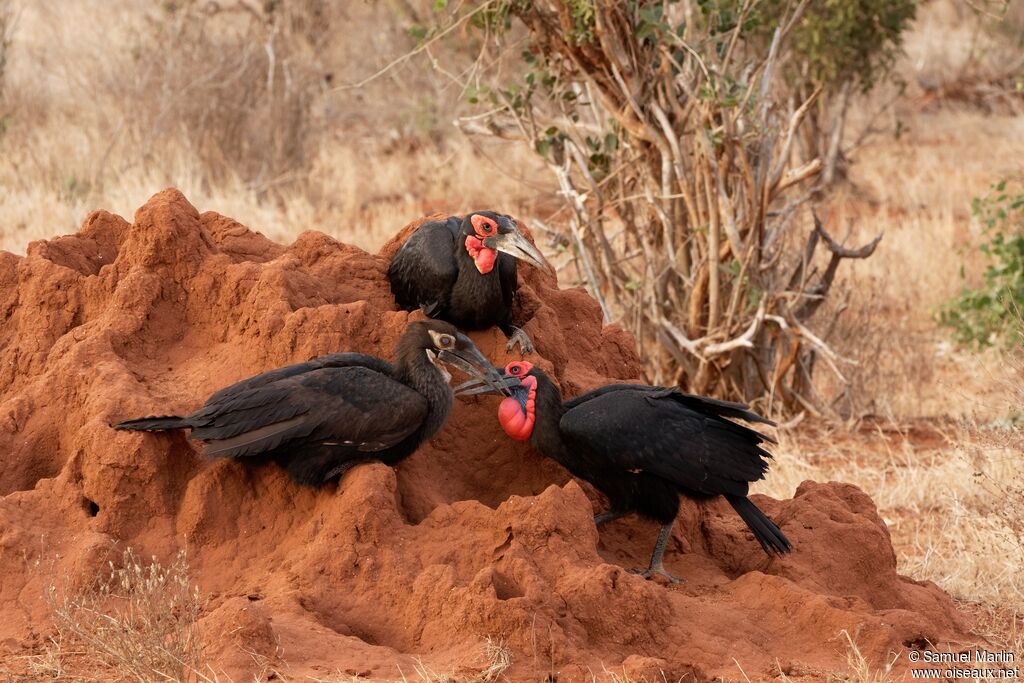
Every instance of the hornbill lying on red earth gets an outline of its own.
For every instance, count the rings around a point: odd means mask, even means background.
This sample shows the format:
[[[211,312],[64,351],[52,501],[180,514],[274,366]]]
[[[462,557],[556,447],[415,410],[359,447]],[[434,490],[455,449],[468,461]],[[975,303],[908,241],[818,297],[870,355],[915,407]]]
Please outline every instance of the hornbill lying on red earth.
[[[118,430],[152,431],[191,428],[189,438],[206,441],[204,452],[209,457],[246,458],[256,456],[275,459],[297,483],[320,486],[358,464],[374,460],[393,465],[414,452],[419,445],[442,427],[453,404],[453,392],[448,383],[450,375],[440,364],[452,365],[501,392],[500,375],[466,336],[444,321],[418,321],[410,323],[397,343],[394,363],[361,353],[336,353],[262,373],[227,387],[213,394],[200,409],[186,416],[144,417],[113,425]]]
[[[749,411],[745,405],[686,394],[672,388],[630,384],[611,384],[563,402],[558,389],[544,372],[523,361],[507,364],[503,381],[512,394],[501,402],[498,417],[506,433],[515,440],[529,440],[540,453],[559,462],[575,476],[590,482],[610,499],[610,510],[594,516],[597,525],[633,512],[662,523],[648,569],[635,571],[648,578],[658,572],[674,583],[682,580],[663,569],[663,555],[679,505],[679,493],[698,500],[723,495],[748,526],[768,554],[789,552],[791,545],[779,528],[747,498],[748,484],[763,478],[771,455],[759,445],[774,439],[725,418],[735,418],[772,425],[771,421]],[[457,395],[497,392],[494,386],[473,379],[457,387]]]
[[[512,303],[517,290],[517,258],[543,269],[547,267],[540,252],[523,236],[513,218],[488,211],[478,211],[461,218],[453,216],[441,221],[428,222],[417,229],[395,254],[389,266],[388,275],[397,304],[406,311],[420,308],[429,316],[447,321],[462,329],[476,330],[498,325],[509,339],[508,350],[518,343],[525,354],[534,349],[527,334],[512,323]]]

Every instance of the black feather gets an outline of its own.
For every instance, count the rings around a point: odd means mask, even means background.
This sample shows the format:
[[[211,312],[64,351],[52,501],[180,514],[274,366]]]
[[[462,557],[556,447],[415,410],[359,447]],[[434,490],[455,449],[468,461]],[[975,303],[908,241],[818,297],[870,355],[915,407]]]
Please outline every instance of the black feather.
[[[779,554],[791,552],[791,544],[777,525],[762,512],[755,504],[745,497],[726,495],[728,501],[748,526],[763,549],[768,554]]]
[[[452,391],[438,369],[427,359],[424,349],[433,345],[428,328],[455,336],[457,330],[446,322],[412,322],[398,343],[395,366],[379,358],[354,353],[332,354],[262,373],[215,392],[200,409],[186,416],[147,417],[118,423],[114,428],[133,430],[191,429],[189,438],[206,441],[205,452],[208,457],[233,458],[269,457],[283,465],[297,482],[319,486],[356,463],[376,459],[392,465],[411,454],[419,444],[442,426],[452,405]]]
[[[510,335],[513,302],[518,286],[516,258],[498,251],[493,269],[487,273],[480,273],[464,246],[467,233],[472,234],[469,220],[470,214],[465,217],[452,216],[443,221],[428,222],[418,228],[395,254],[389,265],[388,276],[397,305],[404,310],[422,309],[430,317],[447,321],[464,330],[484,329],[497,325]],[[498,219],[498,215],[491,212],[477,212]]]
[[[134,431],[159,431],[183,428],[189,426],[184,418],[177,416],[152,416],[123,421],[114,425],[113,428],[117,430]]]
[[[615,512],[636,512],[666,525],[672,523],[678,512],[680,494],[700,499],[724,494],[767,553],[787,552],[791,546],[777,526],[746,498],[750,483],[764,478],[772,455],[761,445],[774,441],[768,436],[727,418],[739,418],[766,424],[772,422],[749,411],[745,405],[685,394],[673,388],[631,384],[611,384],[563,402],[556,387],[544,373],[535,368],[528,373],[536,378],[535,421],[530,441],[542,453],[558,461],[577,476],[589,482],[606,495]],[[651,562],[660,562],[659,549]]]

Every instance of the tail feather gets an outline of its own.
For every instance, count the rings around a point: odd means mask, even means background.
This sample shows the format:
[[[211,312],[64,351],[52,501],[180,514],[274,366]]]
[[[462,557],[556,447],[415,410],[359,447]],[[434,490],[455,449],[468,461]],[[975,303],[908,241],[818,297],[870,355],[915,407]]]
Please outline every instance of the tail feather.
[[[184,418],[177,416],[150,416],[141,418],[124,421],[114,425],[113,428],[117,430],[140,431],[158,431],[185,428],[190,426]]]
[[[786,553],[791,550],[791,544],[776,524],[770,519],[753,503],[747,497],[727,495],[726,498],[750,529],[766,553],[770,555],[774,553],[779,554]]]

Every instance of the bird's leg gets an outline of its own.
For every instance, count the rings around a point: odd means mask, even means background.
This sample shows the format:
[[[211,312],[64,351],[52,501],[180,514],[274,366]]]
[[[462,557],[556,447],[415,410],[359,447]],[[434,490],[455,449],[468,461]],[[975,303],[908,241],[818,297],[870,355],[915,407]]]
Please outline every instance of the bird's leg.
[[[659,533],[649,565],[648,569],[642,569],[638,568],[629,570],[632,573],[638,574],[648,579],[655,574],[659,574],[667,578],[670,583],[675,584],[685,581],[681,577],[677,577],[666,570],[663,565],[663,555],[674,524],[672,522],[663,525]]]
[[[517,343],[520,347],[521,353],[525,355],[534,352],[534,347],[532,341],[525,331],[511,324],[502,326],[502,330],[509,339],[505,349],[511,352]]]
[[[594,521],[595,525],[600,525],[604,523],[609,522],[627,515],[629,512],[612,509],[601,513],[594,516]]]
[[[340,481],[340,476],[356,465],[365,462],[360,460],[349,460],[341,463],[333,468],[323,477],[322,481],[326,482],[338,476]]]

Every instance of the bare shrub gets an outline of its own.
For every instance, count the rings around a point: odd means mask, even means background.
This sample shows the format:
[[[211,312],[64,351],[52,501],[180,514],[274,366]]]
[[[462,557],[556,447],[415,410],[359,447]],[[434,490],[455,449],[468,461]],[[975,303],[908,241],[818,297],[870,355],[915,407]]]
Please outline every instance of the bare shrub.
[[[941,56],[929,70],[918,74],[917,83],[923,91],[925,104],[955,104],[978,109],[988,114],[1019,115],[1024,111],[1024,11],[1021,4],[1007,0],[980,0],[972,3],[958,3],[945,10],[954,14],[969,37],[962,55],[947,56],[940,45],[934,48]]]
[[[75,652],[86,661],[76,663],[75,668],[81,670],[100,669],[122,678],[139,682],[209,680],[201,671],[202,651],[196,623],[204,603],[197,587],[193,585],[184,553],[179,554],[173,564],[164,568],[155,557],[148,563],[128,548],[123,555],[122,566],[108,565],[108,570],[94,581],[80,588],[61,588],[51,585],[46,596],[52,610],[57,632],[54,651]]]
[[[811,379],[816,365],[827,367],[845,382],[841,358],[824,341],[831,321],[812,321],[829,295],[842,259],[870,257],[879,239],[851,249],[829,235],[819,221],[801,210],[815,195],[825,162],[819,147],[801,144],[801,133],[826,87],[794,88],[783,76],[801,53],[792,45],[809,3],[778,2],[767,35],[753,20],[756,3],[615,2],[580,0],[486,3],[462,18],[478,25],[499,44],[515,17],[530,31],[523,79],[512,83],[484,82],[476,69],[463,84],[471,100],[489,104],[488,112],[459,119],[463,131],[525,140],[544,158],[565,199],[564,231],[540,226],[554,234],[610,320],[618,320],[637,337],[650,382],[675,382],[694,392],[757,399],[768,409],[775,404],[786,412],[828,413],[828,402],[816,397]]]
[[[288,181],[308,165],[310,152],[317,148],[316,110],[324,89],[324,70],[319,64],[319,55],[331,21],[325,0],[251,3],[181,0],[164,4],[150,17],[133,50],[129,72],[108,73],[106,86],[125,101],[124,117],[112,134],[123,135],[143,154],[169,140],[180,141],[197,158],[213,183],[222,182],[226,176],[239,176],[252,188],[267,189]]]
[[[5,75],[13,30],[14,16],[11,0],[0,0],[0,137],[6,128],[5,95]]]

